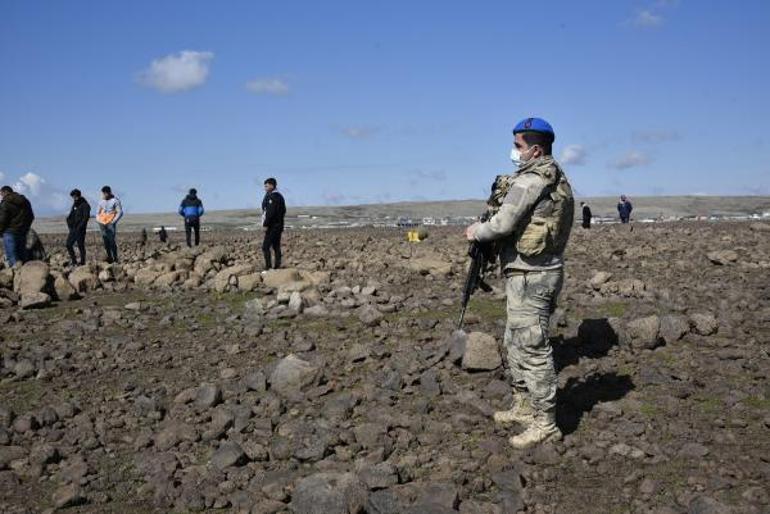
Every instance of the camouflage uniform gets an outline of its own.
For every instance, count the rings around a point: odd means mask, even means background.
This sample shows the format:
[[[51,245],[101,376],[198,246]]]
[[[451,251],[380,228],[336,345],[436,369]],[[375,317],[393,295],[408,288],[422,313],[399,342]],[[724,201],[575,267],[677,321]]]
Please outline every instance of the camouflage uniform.
[[[502,271],[506,277],[507,317],[504,342],[514,387],[519,395],[527,400],[536,412],[545,413],[553,421],[557,383],[552,348],[548,339],[549,321],[563,282],[563,254],[572,226],[574,211],[574,202],[570,185],[556,161],[549,155],[526,162],[514,175],[499,177],[490,207],[494,214],[488,222],[479,225],[474,238],[480,242],[498,241]]]

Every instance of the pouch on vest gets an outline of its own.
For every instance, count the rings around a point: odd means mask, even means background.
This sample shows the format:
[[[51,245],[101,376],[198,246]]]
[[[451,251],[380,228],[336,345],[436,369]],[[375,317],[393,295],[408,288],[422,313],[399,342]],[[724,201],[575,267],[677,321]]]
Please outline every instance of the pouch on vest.
[[[530,257],[541,254],[549,247],[550,235],[550,224],[547,219],[536,217],[532,217],[517,242],[516,248],[519,254]]]

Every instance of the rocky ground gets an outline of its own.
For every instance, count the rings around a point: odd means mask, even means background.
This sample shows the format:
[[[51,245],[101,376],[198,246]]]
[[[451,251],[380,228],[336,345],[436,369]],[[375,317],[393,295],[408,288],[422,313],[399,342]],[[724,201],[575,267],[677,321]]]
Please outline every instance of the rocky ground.
[[[207,233],[207,245],[193,251],[121,238],[122,264],[98,264],[67,270],[59,236],[44,237],[52,261],[0,272],[0,512],[182,512],[223,509],[235,512],[401,513],[629,512],[650,513],[770,512],[770,303],[770,224],[682,223],[576,229],[568,251],[567,278],[551,333],[560,375],[558,418],[565,440],[519,453],[508,447],[507,439],[516,428],[495,427],[490,414],[509,405],[510,391],[497,347],[502,337],[504,298],[498,292],[476,294],[469,311],[465,336],[453,333],[466,259],[459,228],[436,229],[422,243],[406,243],[400,230],[289,231],[285,238],[287,269],[262,275],[256,242],[239,233]]]

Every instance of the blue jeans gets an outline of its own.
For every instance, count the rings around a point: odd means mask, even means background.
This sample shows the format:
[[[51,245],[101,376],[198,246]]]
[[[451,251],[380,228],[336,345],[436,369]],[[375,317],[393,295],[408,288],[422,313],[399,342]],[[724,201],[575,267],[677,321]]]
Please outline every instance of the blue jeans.
[[[12,267],[18,262],[26,262],[26,245],[27,233],[17,234],[7,231],[3,235],[3,241],[6,258],[10,267]]]
[[[118,249],[116,241],[116,227],[114,224],[104,225],[99,225],[107,257],[108,262],[118,262]]]

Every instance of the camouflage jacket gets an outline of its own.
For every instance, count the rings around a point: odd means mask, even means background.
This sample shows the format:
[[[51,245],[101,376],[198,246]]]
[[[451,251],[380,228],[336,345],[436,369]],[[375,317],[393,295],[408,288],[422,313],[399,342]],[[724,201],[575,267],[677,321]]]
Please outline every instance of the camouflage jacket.
[[[562,268],[563,263],[562,256],[571,230],[574,214],[574,201],[571,188],[565,175],[556,161],[549,155],[525,163],[515,174],[499,177],[488,203],[492,215],[489,220],[478,227],[474,237],[480,242],[497,241],[501,266],[504,270],[511,269],[534,271]]]

